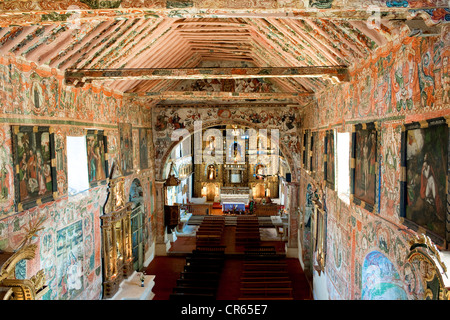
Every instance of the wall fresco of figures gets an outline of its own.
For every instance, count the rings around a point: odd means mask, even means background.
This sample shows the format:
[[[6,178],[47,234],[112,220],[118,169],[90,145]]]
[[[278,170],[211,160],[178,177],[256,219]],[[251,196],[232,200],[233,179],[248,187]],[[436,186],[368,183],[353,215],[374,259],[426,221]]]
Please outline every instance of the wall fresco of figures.
[[[312,104],[301,113],[302,128],[319,132],[319,143],[324,144],[326,131],[333,128],[340,132],[350,132],[355,124],[377,121],[379,142],[377,149],[376,192],[375,200],[376,210],[372,213],[351,201],[349,205],[339,198],[335,190],[325,187],[324,193],[328,210],[327,243],[327,287],[329,299],[422,299],[424,295],[420,270],[405,261],[409,251],[408,241],[415,232],[403,225],[400,215],[401,145],[402,125],[410,123],[450,115],[450,77],[449,73],[450,47],[448,32],[443,29],[442,36],[409,38],[402,37],[378,51],[377,55],[351,69],[351,81],[331,87],[318,96],[317,103]],[[319,177],[302,170],[300,181],[301,194],[307,194],[311,184],[318,187],[323,179],[323,163],[319,162]],[[448,175],[448,169],[445,163],[440,175]],[[308,243],[306,231],[301,241]],[[301,208],[306,207],[301,197]],[[421,168],[415,168],[415,172],[420,172]]]
[[[121,122],[131,125],[138,130],[150,131],[150,119],[144,116],[140,105],[131,105],[123,111],[122,96],[104,89],[91,86],[80,88],[66,87],[63,83],[63,75],[23,62],[19,62],[10,57],[0,57],[0,117],[3,121],[0,130],[0,249],[10,251],[15,250],[23,238],[25,230],[30,221],[34,221],[43,216],[48,217],[34,241],[38,246],[37,258],[20,264],[18,272],[28,278],[39,270],[44,269],[50,290],[43,299],[97,299],[101,298],[102,275],[100,217],[103,213],[103,207],[108,193],[106,184],[95,184],[87,191],[68,197],[67,178],[66,136],[87,136],[87,129],[98,128],[108,138],[105,153],[95,153],[104,147],[98,139],[98,135],[88,135],[88,143],[89,159],[94,160],[100,154],[99,161],[93,163],[96,170],[90,177],[92,181],[103,181],[109,173],[112,163],[120,161],[121,142],[117,124]],[[23,211],[17,212],[15,206],[14,164],[13,137],[12,125],[31,126],[37,124],[52,128],[54,137],[54,146],[56,177],[56,189],[53,194],[55,200],[36,205]],[[147,166],[143,165],[139,174],[134,171],[126,177],[125,186],[126,197],[128,197],[133,179],[138,178],[142,183],[147,225],[149,230],[144,234],[146,251],[150,248],[154,240],[155,228],[152,207],[154,192],[150,186],[154,180],[152,163],[148,161]],[[137,142],[133,147],[132,153],[144,162],[151,157],[151,148],[141,148]],[[107,154],[108,172],[104,172],[101,165],[105,160]],[[140,157],[141,151],[147,153]],[[22,143],[20,147],[28,147]]]

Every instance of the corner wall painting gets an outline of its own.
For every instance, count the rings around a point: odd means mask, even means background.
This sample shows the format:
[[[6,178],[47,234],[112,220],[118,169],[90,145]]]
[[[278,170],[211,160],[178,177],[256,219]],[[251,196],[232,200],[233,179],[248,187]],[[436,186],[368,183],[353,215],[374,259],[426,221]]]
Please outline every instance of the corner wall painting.
[[[16,205],[18,211],[26,210],[39,204],[55,200],[53,194],[57,191],[56,180],[55,155],[54,134],[49,127],[33,126],[12,126],[12,130],[13,146],[15,174]]]
[[[325,138],[325,144],[324,173],[324,177],[326,182],[330,188],[334,190],[335,182],[335,147],[334,130],[327,130]]]
[[[149,167],[148,162],[148,149],[149,133],[149,129],[141,128],[139,130],[139,149],[140,165],[140,169],[146,169]]]
[[[125,175],[131,174],[133,169],[133,157],[132,134],[132,124],[120,123],[119,122],[118,126],[120,138],[120,158],[122,173]]]
[[[377,157],[377,130],[374,123],[369,123],[365,124],[359,124],[354,126],[354,131],[352,135],[352,158],[353,168],[351,168],[351,174],[353,202],[369,211],[374,211],[376,199]]]
[[[425,228],[426,233],[436,244],[443,245],[445,240],[448,244],[450,239],[446,225],[449,218],[447,206],[447,190],[449,129],[445,118],[438,118],[425,121],[420,123],[416,122],[405,125],[402,135],[402,159],[401,164],[404,174],[401,191],[401,204],[400,211],[406,225],[416,231],[420,227]]]
[[[86,136],[87,157],[88,161],[88,173],[89,183],[91,187],[96,185],[101,182],[105,182],[107,177],[108,166],[107,157],[107,144],[106,137],[102,131],[92,130],[88,130]]]
[[[361,300],[407,300],[408,298],[404,288],[402,286],[402,282],[399,274],[392,262],[383,254],[378,251],[373,251],[368,253],[364,260],[362,267],[362,289]]]

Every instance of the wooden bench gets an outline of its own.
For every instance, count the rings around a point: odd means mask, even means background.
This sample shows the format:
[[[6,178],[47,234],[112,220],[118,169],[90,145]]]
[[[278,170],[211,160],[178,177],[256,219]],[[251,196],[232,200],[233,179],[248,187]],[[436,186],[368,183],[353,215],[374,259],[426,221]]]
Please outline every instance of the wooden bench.
[[[238,300],[294,300],[294,298],[292,297],[239,297]]]
[[[252,259],[244,260],[244,264],[274,264],[283,265],[287,266],[286,260],[284,258],[277,255],[273,257],[269,256],[265,256],[259,259]]]
[[[262,282],[260,281],[269,282],[286,281],[290,281],[290,279],[288,275],[282,276],[283,275],[273,276],[267,275],[265,276],[242,276],[240,277],[241,283],[246,282]]]
[[[292,286],[292,281],[288,280],[284,280],[282,281],[245,281],[241,282],[241,287],[244,288],[291,288]]]
[[[180,273],[180,279],[215,279],[215,280],[219,279],[220,275],[220,272],[215,271],[199,272],[190,271],[188,272],[184,271]]]
[[[197,256],[193,255],[195,256],[187,256],[186,259],[186,264],[202,264],[206,265],[215,264],[223,264],[225,260],[225,258],[223,257],[212,256],[208,257],[202,256]]]
[[[184,272],[220,272],[223,266],[224,265],[185,265],[184,268]]]
[[[288,272],[286,271],[274,271],[268,270],[270,271],[262,270],[243,270],[242,272],[242,276],[247,277],[258,277],[277,276],[288,276]]]
[[[269,271],[287,271],[287,266],[282,264],[244,264],[244,267],[243,267],[245,271],[256,271],[260,270]]]
[[[243,297],[255,297],[253,298],[262,297],[275,297],[277,296],[292,297],[292,293],[293,289],[289,287],[287,288],[281,287],[283,288],[274,288],[270,287],[272,288],[242,288],[240,289],[242,298]]]
[[[176,285],[179,286],[198,286],[203,287],[212,286],[217,287],[219,283],[219,279],[177,279],[176,281]]]
[[[217,290],[217,288],[215,287],[209,287],[191,286],[177,286],[173,288],[173,293],[185,293],[204,294],[211,294],[215,295]]]
[[[170,300],[197,300],[202,301],[209,300],[207,301],[214,300],[215,300],[215,294],[195,293],[184,293],[178,292],[180,293],[171,293],[169,297]]]

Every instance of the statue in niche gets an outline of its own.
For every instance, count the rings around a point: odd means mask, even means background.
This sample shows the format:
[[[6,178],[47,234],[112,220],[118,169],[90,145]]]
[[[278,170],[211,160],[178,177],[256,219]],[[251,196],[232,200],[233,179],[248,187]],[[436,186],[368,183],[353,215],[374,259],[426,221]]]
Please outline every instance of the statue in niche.
[[[214,180],[216,177],[216,170],[214,165],[209,165],[207,169],[207,178],[210,180]]]

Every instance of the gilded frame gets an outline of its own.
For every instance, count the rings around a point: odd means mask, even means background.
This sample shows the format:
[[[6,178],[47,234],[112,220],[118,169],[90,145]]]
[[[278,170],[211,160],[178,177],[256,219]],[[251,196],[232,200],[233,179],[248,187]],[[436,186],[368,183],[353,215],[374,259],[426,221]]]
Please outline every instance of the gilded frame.
[[[449,118],[440,117],[418,122],[413,122],[403,125],[401,137],[401,161],[400,196],[400,216],[403,224],[416,232],[425,234],[435,243],[442,247],[447,247],[450,241],[450,232],[449,228],[450,212],[447,204],[448,200],[449,168],[450,155]],[[432,168],[427,170],[424,168]]]
[[[16,210],[21,211],[26,210],[43,203],[54,201],[57,197],[57,181],[54,132],[50,126],[12,126],[11,130],[13,153],[13,158],[15,170],[14,174],[15,200]]]
[[[303,142],[302,151],[303,159],[302,166],[303,164],[303,169],[306,170],[308,169],[308,153],[309,155],[308,148],[308,138],[309,130],[304,130],[303,135]]]
[[[323,160],[324,164],[324,179],[329,188],[334,190],[335,188],[335,137],[334,130],[327,130],[325,135],[324,144],[324,156]]]
[[[352,202],[371,212],[375,212],[377,200],[377,184],[379,175],[378,172],[378,129],[375,122],[354,125],[352,129],[351,163],[350,172],[351,185],[350,196]]]
[[[314,207],[313,212],[312,223],[313,221],[312,230],[312,250],[314,258],[313,261],[313,267],[319,274],[325,271],[326,263],[326,249],[327,229],[326,231],[327,220],[326,213],[321,202],[313,200]]]
[[[94,187],[98,185],[107,183],[108,175],[108,164],[107,141],[107,136],[105,135],[103,130],[86,130],[86,143],[88,166],[88,179],[90,187]],[[101,169],[99,172],[99,168]]]

